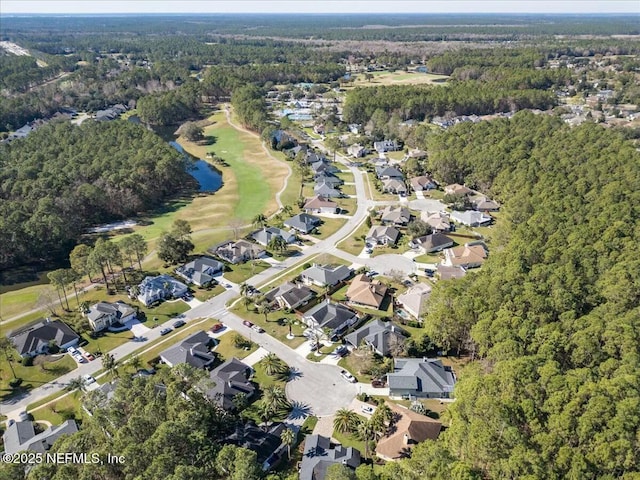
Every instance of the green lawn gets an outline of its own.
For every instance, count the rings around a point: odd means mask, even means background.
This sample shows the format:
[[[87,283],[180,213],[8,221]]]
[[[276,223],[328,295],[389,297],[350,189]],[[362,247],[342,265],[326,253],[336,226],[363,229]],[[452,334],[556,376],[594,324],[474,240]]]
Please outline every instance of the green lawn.
[[[328,254],[321,254],[301,261],[297,266],[286,270],[284,274],[273,279],[263,285],[254,285],[260,288],[261,292],[265,293],[272,288],[287,281],[291,281],[301,273],[306,267],[303,267],[307,264],[311,265],[312,263],[324,264],[350,265],[350,262],[338,257]]]
[[[216,286],[208,288],[195,288],[194,293],[195,298],[199,300],[204,302],[225,291],[225,288],[218,284]]]
[[[77,367],[77,363],[70,355],[62,354],[58,356],[53,356],[50,361],[46,361],[44,356],[36,357],[36,363],[43,361],[43,365],[24,366],[16,359],[20,358],[15,350],[12,355],[14,360],[10,363],[17,377],[22,379],[22,383],[19,388],[14,390],[9,387],[9,383],[13,378],[12,372],[7,360],[3,354],[0,358],[0,400],[6,400],[21,391],[27,391],[47,383],[73,370]]]
[[[31,411],[31,404],[29,407],[29,413],[31,413],[35,420],[49,421],[54,425],[58,425],[65,421],[66,418],[72,417],[77,419],[82,417],[84,412],[82,409],[82,393],[77,391],[34,411]]]
[[[343,194],[348,195],[356,195],[356,189],[355,185],[342,185],[340,188]]]
[[[17,288],[11,291],[8,291],[0,295],[0,302],[1,310],[0,315],[3,320],[10,318],[20,313],[36,308],[36,304],[39,296],[43,289],[49,286],[40,284],[38,285],[34,285],[23,288]]]
[[[347,221],[346,219],[342,218],[334,218],[322,217],[322,224],[317,229],[320,233],[314,233],[313,236],[322,239],[324,239],[330,236],[339,230]]]
[[[338,362],[338,366],[347,370],[360,382],[365,383],[370,383],[372,379],[371,375],[360,373],[358,370],[357,363],[358,363],[356,351],[352,351],[350,354],[344,357]]]
[[[257,260],[259,261],[248,262],[241,264],[230,266],[232,271],[223,273],[225,278],[234,283],[241,283],[255,275],[271,267],[267,262]]]
[[[234,338],[237,332],[229,330],[218,338],[219,342],[213,350],[220,356],[220,359],[224,361],[229,360],[234,357],[240,359],[242,359],[257,350],[258,345],[254,342],[248,350],[236,348],[234,344]]]
[[[365,446],[364,441],[358,439],[355,435],[349,433],[343,434],[334,429],[333,436],[337,442],[341,444],[345,447],[351,447],[355,448],[359,450],[363,458],[365,453]]]
[[[353,183],[355,182],[354,175],[349,171],[340,171],[334,175],[341,179],[345,182],[348,183]]]
[[[334,199],[339,206],[342,210],[341,214],[352,215],[355,213],[357,206],[357,198],[337,198],[339,199]]]
[[[417,257],[415,257],[415,262],[420,263],[439,263],[442,257],[438,254],[424,254]]]
[[[291,348],[295,348],[301,345],[307,339],[301,335],[306,328],[293,313],[286,313],[281,310],[275,311],[268,314],[268,321],[265,321],[264,314],[257,313],[253,309],[253,305],[249,305],[248,309],[240,302],[230,310],[235,314],[260,326],[270,335],[276,338]],[[285,318],[293,318],[299,323],[292,326],[293,339],[286,338],[290,329],[279,320]],[[254,340],[257,337],[253,336]]]
[[[346,252],[355,255],[359,255],[365,246],[365,242],[361,237],[366,235],[370,228],[366,226],[366,222],[363,222],[361,226],[357,229],[348,237],[337,245],[340,249]]]

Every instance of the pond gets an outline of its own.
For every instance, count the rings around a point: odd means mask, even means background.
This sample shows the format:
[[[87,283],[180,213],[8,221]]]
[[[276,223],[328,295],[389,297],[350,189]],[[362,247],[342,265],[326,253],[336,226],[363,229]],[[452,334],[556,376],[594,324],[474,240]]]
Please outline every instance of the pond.
[[[193,159],[192,167],[187,170],[188,173],[197,180],[200,186],[199,191],[204,192],[216,192],[222,185],[222,175],[208,163],[201,159],[197,159],[185,152],[181,145],[174,141],[168,143],[181,153]]]

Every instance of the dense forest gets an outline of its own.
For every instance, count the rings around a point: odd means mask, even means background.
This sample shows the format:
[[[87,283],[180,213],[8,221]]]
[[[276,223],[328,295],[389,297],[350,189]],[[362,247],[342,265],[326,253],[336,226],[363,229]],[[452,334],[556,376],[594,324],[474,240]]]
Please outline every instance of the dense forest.
[[[25,138],[0,146],[0,239],[0,269],[33,261],[47,261],[58,258],[66,258],[78,237],[89,226],[97,223],[124,218],[158,205],[163,199],[179,190],[191,178],[185,171],[185,159],[157,136],[140,126],[124,121],[104,123],[88,121],[77,127],[67,122],[50,122]]]
[[[638,278],[640,263],[634,254],[640,241],[640,154],[617,133],[591,123],[572,129],[556,118],[522,112],[509,120],[460,125],[430,138],[429,168],[446,181],[453,179],[483,188],[504,203],[501,220],[492,238],[491,256],[481,271],[457,281],[440,283],[434,288],[426,321],[427,334],[439,344],[467,349],[479,359],[462,371],[456,390],[457,401],[448,408],[449,429],[437,443],[420,445],[409,460],[387,467],[389,480],[469,478],[476,472],[477,478],[616,479],[640,470],[640,285]]]

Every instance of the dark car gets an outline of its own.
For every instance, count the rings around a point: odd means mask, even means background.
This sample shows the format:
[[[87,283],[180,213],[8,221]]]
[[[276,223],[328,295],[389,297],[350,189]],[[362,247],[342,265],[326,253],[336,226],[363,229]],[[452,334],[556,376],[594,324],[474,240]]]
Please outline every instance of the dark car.
[[[160,335],[163,336],[173,331],[172,330],[171,328],[165,328],[160,331]]]
[[[223,328],[224,330],[224,325],[221,323],[215,323],[210,329],[211,332],[214,333],[221,331]]]
[[[333,351],[333,355],[337,356],[341,356],[345,355],[348,351],[347,347],[344,345],[342,345],[338,347]]]
[[[386,384],[385,381],[379,379],[377,380],[373,380],[371,383],[372,387],[377,388],[384,388]]]
[[[244,320],[243,323],[243,325],[248,326],[246,327],[252,328],[254,324],[251,322],[247,320]]]
[[[179,328],[187,324],[186,323],[184,320],[178,320],[172,324],[174,328]]]

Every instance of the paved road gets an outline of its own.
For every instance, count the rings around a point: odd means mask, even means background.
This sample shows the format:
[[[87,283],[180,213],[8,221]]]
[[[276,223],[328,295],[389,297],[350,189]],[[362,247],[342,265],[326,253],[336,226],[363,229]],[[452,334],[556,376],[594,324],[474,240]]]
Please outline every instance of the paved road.
[[[294,411],[294,416],[299,415],[295,423],[299,422],[306,414],[328,415],[349,404],[355,395],[358,387],[349,383],[339,375],[339,368],[331,364],[310,362],[282,343],[265,333],[259,335],[242,324],[242,319],[226,309],[228,301],[239,295],[238,287],[234,286],[217,296],[193,308],[183,315],[190,325],[199,318],[217,318],[224,321],[232,328],[259,342],[262,347],[276,354],[292,367],[295,376],[287,385],[287,394],[295,403],[297,407]],[[303,261],[311,256],[324,253],[330,253],[354,263],[370,265],[382,272],[388,271],[388,266],[404,265],[403,270],[410,271],[413,266],[405,263],[410,260],[404,258],[402,264],[396,262],[394,258],[379,257],[371,259],[362,259],[341,251],[335,247],[338,242],[352,233],[367,217],[369,209],[390,202],[375,202],[368,199],[366,195],[364,173],[356,168],[349,166],[349,170],[353,173],[357,199],[357,209],[344,226],[328,238],[308,247],[299,255],[288,259],[250,278],[247,282],[253,285],[260,285],[280,275],[290,267]],[[0,403],[0,412],[10,418],[16,418],[19,412],[25,409],[27,405],[46,397],[65,388],[70,380],[86,374],[93,374],[102,368],[100,360],[78,366],[80,367],[50,383],[33,389],[22,397]],[[144,348],[149,342],[159,338],[160,326],[147,332],[147,342],[129,342],[111,351],[117,360]],[[173,343],[169,335],[165,342],[167,348]],[[337,158],[347,165],[347,159]]]

